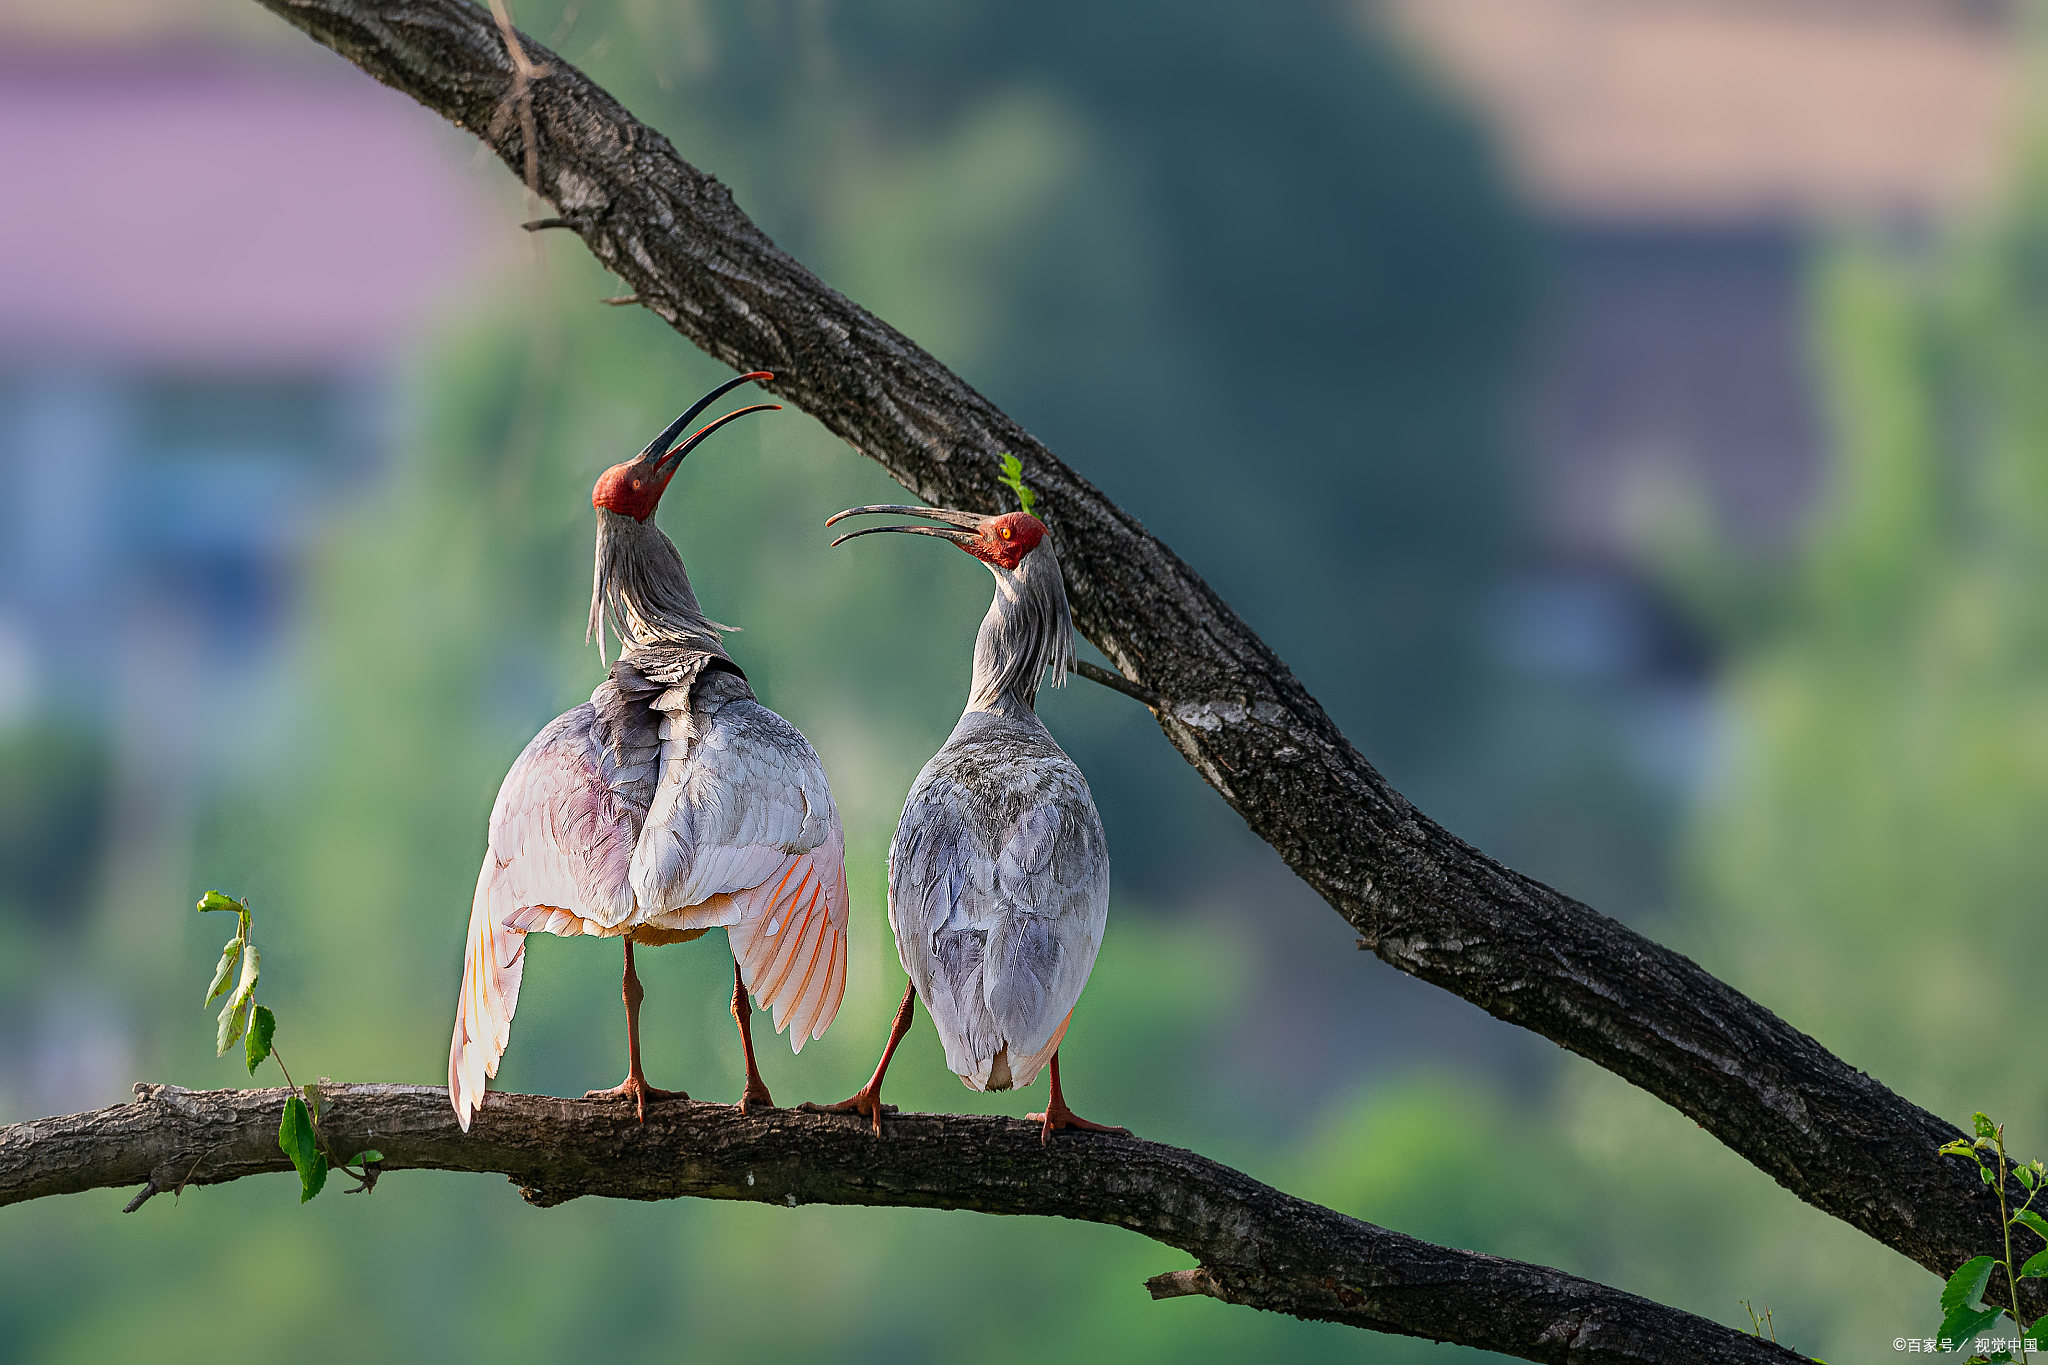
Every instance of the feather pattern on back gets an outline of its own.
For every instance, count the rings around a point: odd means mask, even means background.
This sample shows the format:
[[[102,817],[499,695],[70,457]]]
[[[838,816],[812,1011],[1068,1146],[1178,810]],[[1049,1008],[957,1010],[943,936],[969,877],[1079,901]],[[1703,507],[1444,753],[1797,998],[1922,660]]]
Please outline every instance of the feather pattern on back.
[[[902,963],[932,1014],[951,1069],[974,1089],[1003,1089],[1030,1083],[1058,1045],[1099,949],[1108,907],[1109,867],[1104,833],[1085,779],[1028,707],[1001,713],[970,709],[913,786],[892,844],[889,868],[889,912]]]

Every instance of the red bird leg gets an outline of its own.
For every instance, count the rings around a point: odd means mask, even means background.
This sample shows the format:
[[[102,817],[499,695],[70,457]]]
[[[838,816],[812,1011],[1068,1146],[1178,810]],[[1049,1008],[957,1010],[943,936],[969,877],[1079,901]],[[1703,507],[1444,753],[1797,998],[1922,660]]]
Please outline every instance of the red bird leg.
[[[885,1050],[871,1079],[861,1090],[847,1100],[832,1104],[803,1103],[799,1107],[802,1111],[820,1113],[855,1113],[871,1117],[875,1136],[881,1136],[883,1114],[897,1112],[897,1106],[882,1104],[879,1099],[882,1082],[894,1052],[914,1019],[915,983],[907,983],[905,994],[896,1014]]]
[[[635,1099],[638,1122],[644,1123],[648,1100],[689,1099],[685,1092],[660,1090],[647,1085],[642,1069],[638,1037],[638,1011],[645,994],[635,971],[632,940],[628,937],[624,942],[624,969],[622,993],[626,1009],[628,1028],[629,1070],[626,1079],[616,1088],[586,1092],[586,1100],[622,1096]]]
[[[751,1008],[741,973],[740,963],[734,961],[734,986],[731,1010],[737,1023],[744,1051],[746,1071],[745,1089],[737,1107],[744,1116],[754,1107],[775,1108],[772,1097],[759,1073],[750,1033]]]
[[[1041,1144],[1045,1145],[1054,1129],[1067,1128],[1083,1131],[1130,1135],[1130,1130],[1123,1127],[1102,1125],[1081,1118],[1068,1108],[1064,1101],[1061,1088],[1058,1052],[1056,1050],[1050,1062],[1051,1078],[1051,1094],[1047,1112],[1025,1115],[1026,1121],[1037,1120],[1042,1121]]]

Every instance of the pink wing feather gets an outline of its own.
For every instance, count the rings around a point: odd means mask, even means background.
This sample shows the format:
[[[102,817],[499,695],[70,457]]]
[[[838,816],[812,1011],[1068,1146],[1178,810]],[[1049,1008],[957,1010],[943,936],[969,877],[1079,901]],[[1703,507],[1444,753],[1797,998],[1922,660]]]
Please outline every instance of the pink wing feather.
[[[596,733],[597,709],[587,702],[556,719],[529,743],[505,777],[491,816],[488,847],[474,894],[461,990],[451,1046],[448,1090],[458,1119],[466,1132],[504,1053],[522,979],[525,928],[544,928],[559,932],[595,932],[629,918],[634,903],[627,873],[651,782],[638,780],[640,766],[652,763],[652,754],[606,752]]]

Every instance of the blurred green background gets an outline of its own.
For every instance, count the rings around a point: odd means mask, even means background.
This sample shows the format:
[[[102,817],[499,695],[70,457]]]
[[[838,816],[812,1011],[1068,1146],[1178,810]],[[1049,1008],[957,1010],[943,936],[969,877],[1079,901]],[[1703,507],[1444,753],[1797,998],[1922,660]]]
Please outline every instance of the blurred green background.
[[[1638,670],[1542,664],[1569,626],[1539,609],[1552,559],[1513,453],[1570,244],[1507,170],[1487,118],[1368,9],[1320,5],[621,4],[516,4],[514,13],[707,168],[784,247],[946,361],[1169,542],[1266,636],[1371,759],[1429,812],[1497,856],[1672,944],[1904,1094],[1954,1120],[1982,1107],[2011,1122],[2021,1152],[2048,1150],[2048,1072],[2024,1043],[2048,865],[2048,608],[2048,187],[2020,175],[2002,210],[1935,232],[1802,227],[1787,280],[1827,436],[1821,486],[1792,536],[1759,546],[1682,479],[1650,504],[1623,586],[1672,646]],[[565,235],[516,243],[517,190],[447,133],[446,166],[492,203],[495,265],[435,313],[379,386],[224,388],[173,365],[136,389],[161,450],[271,442],[333,470],[230,628],[194,634],[192,747],[172,750],[189,816],[139,844],[132,740],[89,684],[49,691],[0,726],[0,1122],[119,1101],[134,1077],[208,1088],[241,1082],[197,1003],[223,933],[188,907],[209,886],[252,897],[279,1046],[299,1076],[439,1083],[475,865],[496,783],[525,740],[602,676],[583,635],[594,479],[723,374],[647,314],[595,304],[618,287]],[[1735,1325],[1769,1304],[1781,1340],[1832,1361],[1861,1360],[1937,1323],[1935,1278],[1797,1202],[1677,1115],[1601,1071],[1384,967],[1244,829],[1127,699],[1081,682],[1041,697],[1041,711],[1093,782],[1115,861],[1112,927],[1063,1055],[1075,1106],[1404,1233],[1559,1266]],[[369,1196],[296,1205],[290,1176],[189,1191],[124,1218],[110,1192],[42,1201],[0,1213],[0,1355],[26,1360],[193,1359],[282,1348],[304,1358],[662,1359],[726,1351],[761,1359],[1448,1359],[1479,1354],[1187,1300],[1150,1304],[1141,1282],[1187,1258],[1108,1228],[927,1212],[580,1201],[536,1212],[497,1178],[397,1173]],[[846,1003],[826,1039],[761,1052],[777,1100],[839,1099],[867,1074],[902,986],[883,914],[883,857],[904,790],[956,719],[988,582],[979,567],[916,541],[827,550],[826,514],[901,490],[796,411],[743,423],[686,463],[660,514],[758,692],[819,748],[846,821],[855,936]],[[612,947],[535,936],[503,1088],[574,1094],[623,1070]],[[644,956],[649,1077],[717,1101],[739,1091],[722,937]],[[1022,1114],[1044,1097],[964,1092],[921,1022],[891,1072],[891,1099],[911,1108]],[[261,14],[223,37],[312,82],[349,79]],[[0,366],[0,419],[34,408],[48,372]],[[108,695],[156,685],[148,651],[120,653]],[[1642,719],[1672,712],[1677,760],[1647,758]],[[0,608],[46,587],[24,553]],[[180,511],[144,504],[119,534]]]

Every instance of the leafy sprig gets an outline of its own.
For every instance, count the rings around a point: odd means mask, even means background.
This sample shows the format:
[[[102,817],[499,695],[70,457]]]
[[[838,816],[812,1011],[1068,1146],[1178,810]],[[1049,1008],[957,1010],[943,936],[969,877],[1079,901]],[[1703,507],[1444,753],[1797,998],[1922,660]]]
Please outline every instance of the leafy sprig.
[[[1998,1196],[2004,1240],[2004,1257],[1984,1255],[1968,1259],[1946,1282],[1940,1300],[1944,1316],[1939,1332],[1943,1350],[1963,1348],[2005,1316],[2020,1328],[2013,1348],[1981,1351],[1969,1357],[1969,1363],[2027,1361],[2031,1355],[2024,1342],[2038,1340],[2046,1318],[2027,1325],[2019,1307],[2018,1282],[2023,1279],[2048,1277],[2048,1246],[2030,1256],[2014,1273],[2013,1230],[2022,1226],[2048,1244],[2048,1219],[2030,1207],[2048,1185],[2048,1168],[2039,1159],[2025,1164],[2009,1159],[2003,1141],[2003,1127],[1980,1112],[1973,1115],[1974,1137],[1954,1140],[1938,1149],[1941,1155],[1972,1158],[1983,1182]],[[2009,1304],[1989,1307],[1980,1300],[1994,1269],[2005,1269]],[[2026,1199],[2013,1210],[2006,1195],[2008,1175],[2026,1191]]]
[[[227,1004],[220,1010],[216,1056],[223,1056],[238,1038],[244,1040],[244,1059],[251,1076],[266,1057],[275,1061],[293,1093],[286,1103],[277,1140],[301,1179],[301,1203],[316,1197],[324,1187],[331,1164],[361,1182],[350,1193],[373,1189],[384,1154],[372,1148],[360,1152],[347,1162],[331,1161],[318,1133],[319,1086],[312,1084],[301,1087],[294,1083],[275,1045],[277,1018],[268,1007],[255,1003],[254,994],[260,975],[260,956],[249,940],[253,915],[246,900],[236,900],[217,890],[208,892],[197,904],[198,912],[234,912],[237,916],[237,933],[224,947],[203,1004],[208,1005],[229,989],[228,982],[239,963],[240,971]]]
[[[998,482],[1016,492],[1022,511],[1029,515],[1035,515],[1034,509],[1038,496],[1023,483],[1021,459],[1010,453],[1003,453],[1000,457],[1002,464],[1002,471]]]

